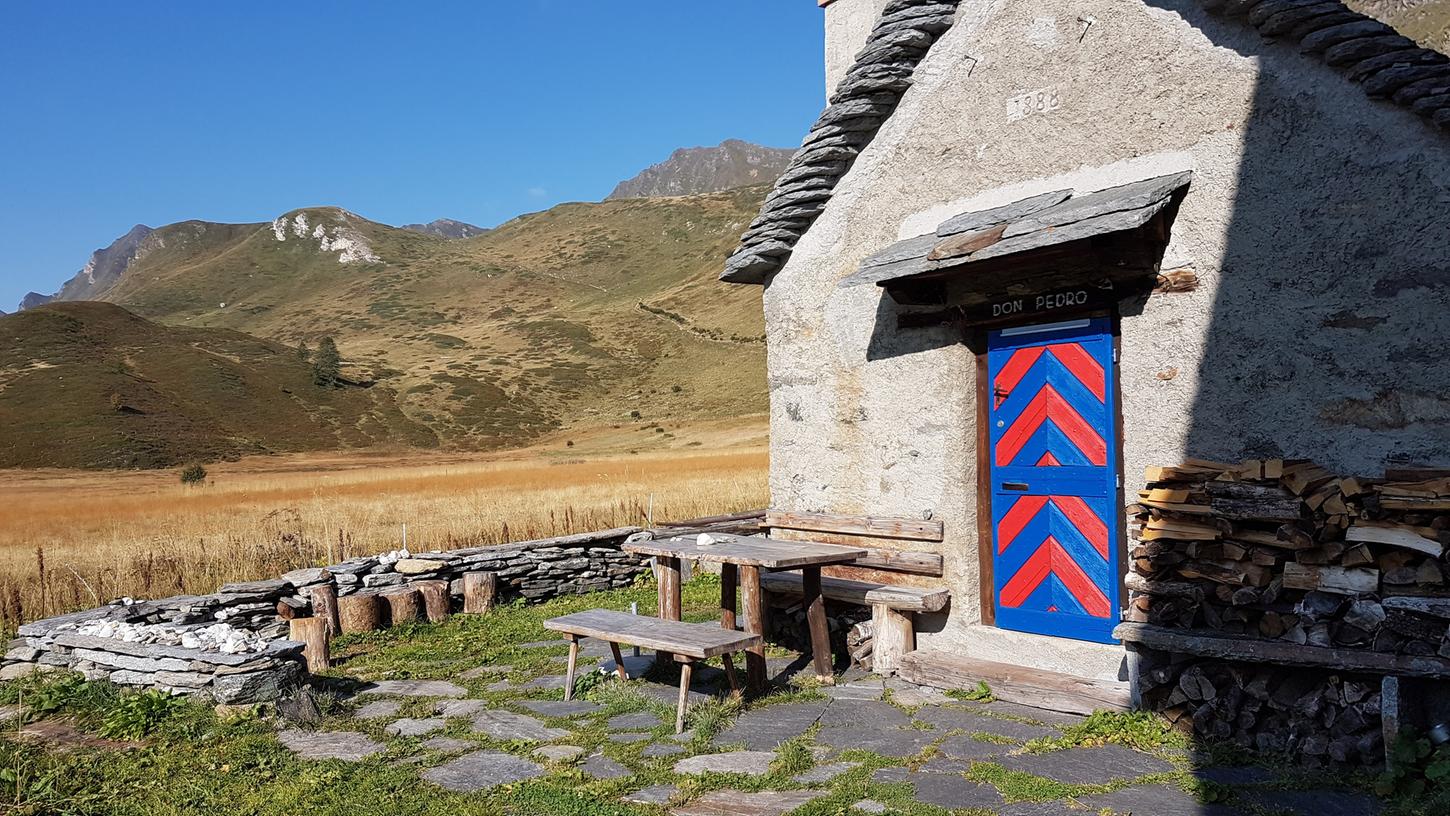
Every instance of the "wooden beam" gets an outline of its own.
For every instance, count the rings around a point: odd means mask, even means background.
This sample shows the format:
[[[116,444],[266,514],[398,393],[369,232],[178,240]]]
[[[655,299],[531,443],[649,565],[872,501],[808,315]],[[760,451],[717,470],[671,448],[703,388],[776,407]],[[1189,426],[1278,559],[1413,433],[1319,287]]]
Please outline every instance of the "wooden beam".
[[[896,538],[940,542],[944,540],[944,526],[942,522],[898,517],[870,516],[766,510],[766,526],[800,530],[844,533],[889,538]]]
[[[1330,669],[1336,671],[1423,677],[1450,677],[1450,660],[1438,657],[1379,653],[1361,649],[1320,647],[1275,640],[1263,640],[1211,631],[1172,629],[1141,623],[1121,623],[1112,631],[1115,638],[1160,651],[1229,660],[1268,663],[1279,665]]]
[[[1128,683],[1089,679],[940,652],[918,650],[903,656],[898,674],[909,682],[944,689],[971,689],[979,682],[985,682],[996,697],[1003,700],[1045,709],[1080,714],[1089,714],[1098,709],[1128,710],[1132,702]]]

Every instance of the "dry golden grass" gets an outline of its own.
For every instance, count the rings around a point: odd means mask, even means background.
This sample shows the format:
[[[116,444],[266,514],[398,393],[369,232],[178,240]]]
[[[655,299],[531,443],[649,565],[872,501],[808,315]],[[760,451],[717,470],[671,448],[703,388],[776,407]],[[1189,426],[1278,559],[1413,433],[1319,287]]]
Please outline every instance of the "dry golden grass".
[[[270,577],[286,570],[399,548],[406,523],[409,548],[415,552],[532,539],[645,522],[652,502],[654,521],[677,520],[762,507],[767,503],[765,451],[749,449],[559,459],[540,454],[482,457],[319,455],[265,458],[211,466],[209,485],[188,488],[180,485],[175,472],[0,471],[0,628],[125,596],[146,597],[212,592],[223,582]]]

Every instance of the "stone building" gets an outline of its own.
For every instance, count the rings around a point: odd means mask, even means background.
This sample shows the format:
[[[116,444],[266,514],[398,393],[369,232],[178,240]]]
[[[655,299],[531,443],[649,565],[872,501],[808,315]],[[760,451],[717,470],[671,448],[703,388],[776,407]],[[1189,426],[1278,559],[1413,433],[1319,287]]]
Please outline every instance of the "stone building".
[[[1143,487],[1145,467],[1200,458],[1305,457],[1343,473],[1374,474],[1393,463],[1450,465],[1450,143],[1450,61],[1334,0],[962,0],[824,0],[829,103],[721,276],[726,282],[763,286],[771,409],[771,506],[782,511],[941,521],[942,541],[912,544],[943,556],[941,578],[854,570],[890,583],[949,587],[950,607],[917,617],[917,648],[1114,683],[1126,679],[1125,650],[1111,636],[1125,600],[1125,499]]]

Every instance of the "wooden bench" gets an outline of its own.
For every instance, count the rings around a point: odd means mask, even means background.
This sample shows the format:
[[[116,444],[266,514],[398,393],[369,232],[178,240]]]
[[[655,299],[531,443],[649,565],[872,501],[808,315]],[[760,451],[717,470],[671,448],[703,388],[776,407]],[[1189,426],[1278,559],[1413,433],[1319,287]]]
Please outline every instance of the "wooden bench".
[[[950,598],[949,590],[942,588],[925,589],[846,579],[822,577],[821,593],[827,599],[871,607],[874,634],[873,655],[873,669],[879,672],[893,671],[899,668],[901,657],[915,649],[914,614],[918,612],[937,612],[944,609]],[[788,573],[771,573],[762,576],[762,587],[769,592],[798,595],[803,592],[801,575]]]
[[[862,570],[940,578],[944,573],[944,559],[940,553],[902,549],[900,543],[918,541],[938,544],[944,540],[944,523],[937,521],[902,518],[785,511],[773,509],[766,511],[766,525],[776,534],[786,530],[824,542],[865,547],[867,552],[849,565],[851,577],[822,577],[822,595],[828,599],[868,606],[872,609],[873,639],[873,670],[883,674],[899,671],[902,657],[915,649],[915,612],[938,612],[945,608],[951,596],[946,588],[921,589],[872,580],[856,580]],[[790,594],[802,594],[800,576],[773,574],[763,577],[762,586],[768,591]],[[890,546],[870,546],[873,542]]]
[[[592,637],[610,643],[619,678],[628,679],[619,647],[621,643],[670,653],[682,665],[676,720],[676,733],[683,733],[687,698],[695,662],[717,656],[721,657],[731,691],[739,694],[739,685],[730,654],[763,644],[761,636],[723,628],[717,623],[686,623],[602,609],[593,609],[544,621],[545,628],[565,635],[570,643],[564,700],[572,700],[580,637]]]

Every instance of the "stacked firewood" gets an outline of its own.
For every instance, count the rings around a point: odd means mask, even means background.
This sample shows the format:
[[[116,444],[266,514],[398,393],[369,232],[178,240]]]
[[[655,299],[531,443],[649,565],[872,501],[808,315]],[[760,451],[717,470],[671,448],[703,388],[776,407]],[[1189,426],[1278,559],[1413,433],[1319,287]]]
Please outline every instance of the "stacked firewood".
[[[1341,477],[1304,460],[1250,460],[1237,465],[1191,459],[1181,466],[1148,469],[1147,487],[1127,512],[1135,519],[1131,569],[1127,579],[1130,621],[1316,646],[1360,648],[1385,653],[1450,656],[1450,590],[1446,583],[1445,545],[1450,542],[1450,472],[1391,470],[1380,480]]]
[[[1205,741],[1226,742],[1263,753],[1292,755],[1298,763],[1312,766],[1335,765],[1375,767],[1384,761],[1379,677],[1309,671],[1274,666],[1228,663],[1140,649],[1142,694],[1145,705],[1164,714],[1171,721]]]
[[[874,639],[874,626],[872,620],[868,619],[861,621],[850,627],[846,634],[846,647],[851,659],[851,664],[871,672],[873,665]]]
[[[812,650],[806,609],[798,596],[768,593],[770,608],[767,615],[766,640],[806,654]],[[842,657],[852,653],[848,634],[857,628],[864,620],[869,628],[870,608],[826,599],[825,604],[832,654],[840,661]]]

